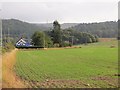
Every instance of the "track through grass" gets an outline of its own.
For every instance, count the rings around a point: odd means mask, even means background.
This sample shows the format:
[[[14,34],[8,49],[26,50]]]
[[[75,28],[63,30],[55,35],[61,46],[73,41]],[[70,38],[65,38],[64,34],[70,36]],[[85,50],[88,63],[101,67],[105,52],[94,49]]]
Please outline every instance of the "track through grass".
[[[19,79],[16,75],[14,71],[14,66],[16,62],[16,50],[13,50],[10,52],[5,53],[2,57],[2,88],[25,88],[26,86],[25,87],[24,82],[21,82],[23,81]]]

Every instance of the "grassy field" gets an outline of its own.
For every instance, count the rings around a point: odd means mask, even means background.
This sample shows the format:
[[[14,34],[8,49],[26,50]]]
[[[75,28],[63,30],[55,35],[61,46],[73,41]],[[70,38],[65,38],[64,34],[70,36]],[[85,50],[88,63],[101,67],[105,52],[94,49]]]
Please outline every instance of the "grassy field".
[[[113,39],[113,40],[106,42],[102,42],[91,44],[85,45],[81,45],[82,48],[77,48],[61,49],[57,50],[53,49],[49,50],[19,50],[17,53],[17,59],[16,64],[14,70],[15,70],[17,75],[23,80],[25,81],[26,85],[28,85],[28,87],[70,87],[91,88],[98,87],[104,88],[113,87],[117,87],[118,85],[118,76],[115,75],[118,73],[118,52],[117,41]],[[113,47],[111,49],[111,46],[115,46]]]

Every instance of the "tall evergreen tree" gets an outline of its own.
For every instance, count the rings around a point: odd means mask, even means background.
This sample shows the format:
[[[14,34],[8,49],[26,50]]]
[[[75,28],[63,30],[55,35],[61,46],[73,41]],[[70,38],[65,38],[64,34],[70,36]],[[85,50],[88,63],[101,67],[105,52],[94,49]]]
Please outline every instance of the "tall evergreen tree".
[[[54,21],[53,24],[53,39],[54,45],[56,43],[60,45],[62,41],[62,35],[61,37],[62,32],[61,34],[61,28],[59,23],[57,22],[59,21]]]

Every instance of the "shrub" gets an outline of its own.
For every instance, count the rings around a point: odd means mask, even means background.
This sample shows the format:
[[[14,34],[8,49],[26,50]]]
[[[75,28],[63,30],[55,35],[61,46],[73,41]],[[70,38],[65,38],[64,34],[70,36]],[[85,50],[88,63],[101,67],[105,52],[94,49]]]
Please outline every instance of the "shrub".
[[[54,47],[60,47],[60,46],[57,42],[56,44],[55,42]]]
[[[73,46],[68,42],[62,42],[60,46],[63,47]]]
[[[11,43],[5,43],[3,47],[2,45],[2,53],[8,52],[14,49],[15,48],[13,44]]]

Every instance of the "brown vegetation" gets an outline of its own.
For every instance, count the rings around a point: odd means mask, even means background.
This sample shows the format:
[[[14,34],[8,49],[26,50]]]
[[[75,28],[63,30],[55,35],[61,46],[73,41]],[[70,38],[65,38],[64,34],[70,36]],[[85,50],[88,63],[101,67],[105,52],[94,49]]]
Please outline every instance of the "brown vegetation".
[[[2,55],[0,53],[0,90],[2,87]]]
[[[2,75],[3,77],[2,78],[3,82],[2,80],[2,87],[5,88],[21,88],[25,87],[23,83],[16,75],[13,70],[15,68],[13,68],[15,63],[16,53],[17,50],[14,50],[10,52],[3,55],[2,60],[2,72],[3,70]]]

